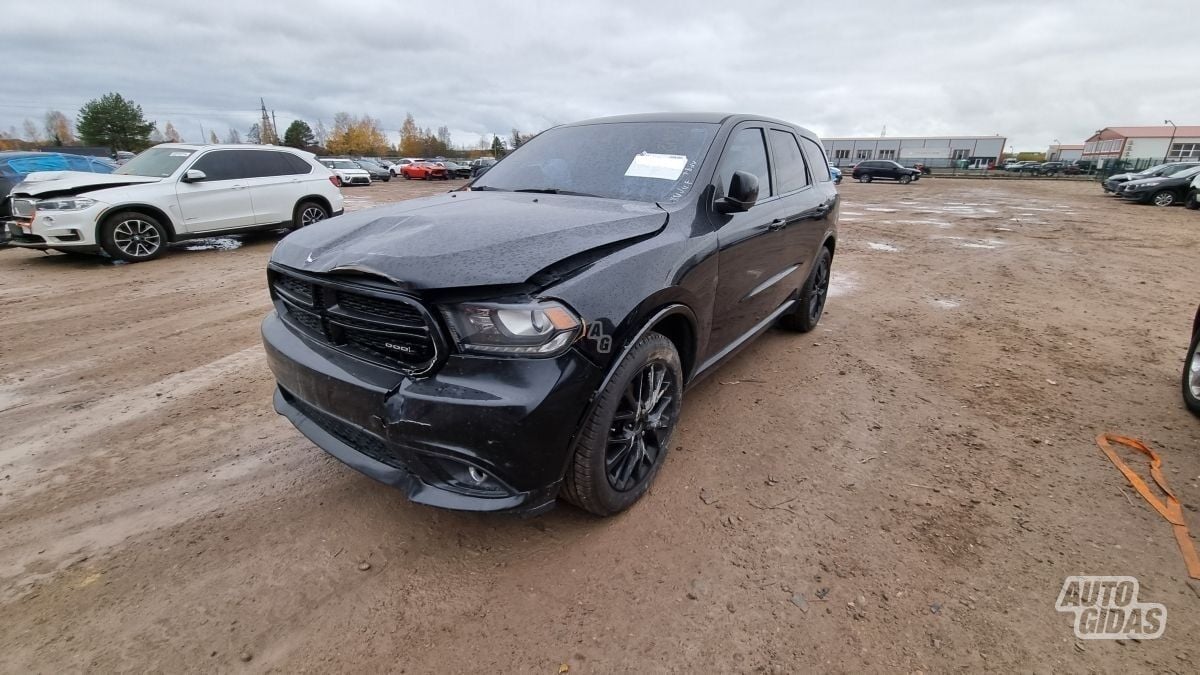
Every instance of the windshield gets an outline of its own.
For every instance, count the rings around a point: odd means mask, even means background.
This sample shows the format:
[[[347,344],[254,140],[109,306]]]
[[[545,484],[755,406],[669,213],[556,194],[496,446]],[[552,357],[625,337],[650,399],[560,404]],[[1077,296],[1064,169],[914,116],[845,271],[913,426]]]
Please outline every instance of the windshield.
[[[327,160],[323,162],[327,167],[335,169],[355,169],[362,168],[357,164],[349,160]]]
[[[1177,171],[1169,175],[1170,178],[1185,178],[1200,173],[1200,167],[1189,167]]]
[[[173,174],[195,151],[190,149],[168,148],[151,148],[139,154],[117,169],[114,173],[124,175],[131,175],[153,177],[167,177]]]
[[[473,185],[472,189],[549,191],[645,202],[672,202],[682,197],[690,187],[696,172],[720,125],[705,123],[660,122],[624,122],[553,128],[538,135],[498,163]]]

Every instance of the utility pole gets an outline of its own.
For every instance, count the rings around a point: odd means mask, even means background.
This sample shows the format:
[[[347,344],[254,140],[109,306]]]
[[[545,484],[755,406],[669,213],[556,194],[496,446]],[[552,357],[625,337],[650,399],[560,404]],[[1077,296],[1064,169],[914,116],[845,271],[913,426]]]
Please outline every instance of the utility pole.
[[[271,111],[272,123],[272,138],[273,136],[272,144],[279,145],[279,138],[277,130],[277,121],[275,115],[275,111],[273,110]]]
[[[260,97],[261,122],[260,123],[260,143],[267,144],[276,144],[276,138],[271,118],[265,106],[264,100]]]
[[[1172,144],[1173,146],[1173,140],[1176,134],[1177,127],[1173,121],[1169,120],[1164,120],[1164,124],[1170,124],[1173,128],[1173,130],[1164,155],[1163,162],[1166,163],[1170,155],[1171,149]]]

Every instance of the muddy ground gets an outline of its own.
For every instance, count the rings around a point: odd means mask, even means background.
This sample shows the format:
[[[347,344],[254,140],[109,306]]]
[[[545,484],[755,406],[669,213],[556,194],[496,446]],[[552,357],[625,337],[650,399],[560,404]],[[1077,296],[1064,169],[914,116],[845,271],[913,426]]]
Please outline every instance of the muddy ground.
[[[1167,478],[1186,504],[1200,505],[1200,424],[1180,403],[1179,376],[1193,313],[1200,302],[1200,214],[1117,203],[1092,183],[933,179],[907,186],[846,184],[833,296],[819,330],[803,336],[773,330],[687,395],[675,447],[650,494],[625,515],[601,521],[565,506],[537,519],[461,514],[417,506],[326,456],[271,410],[272,381],[259,344],[258,323],[268,310],[263,268],[277,236],[204,241],[152,263],[116,266],[93,259],[9,249],[0,254],[0,671],[276,671],[519,672],[710,671],[812,672],[1006,670],[1061,672],[1200,669],[1200,598],[1190,587],[1168,525],[1138,498],[1095,446],[1094,435],[1111,430],[1141,438],[1164,454]],[[1162,602],[1170,611],[1164,638],[1137,644],[1075,640],[1071,617],[1053,609],[1065,576],[1073,574],[1134,575],[1142,582],[1142,601]],[[352,209],[444,190],[445,184],[395,182],[345,191]],[[1200,533],[1200,513],[1186,511]]]

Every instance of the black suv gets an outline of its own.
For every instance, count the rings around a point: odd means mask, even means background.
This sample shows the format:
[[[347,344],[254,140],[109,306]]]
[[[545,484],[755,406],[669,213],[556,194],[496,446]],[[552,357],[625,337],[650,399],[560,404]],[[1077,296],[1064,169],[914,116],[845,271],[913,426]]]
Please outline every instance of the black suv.
[[[1127,181],[1118,187],[1117,194],[1126,200],[1163,207],[1171,206],[1184,202],[1194,177],[1200,173],[1200,165],[1195,165],[1166,175]]]
[[[888,160],[870,160],[860,162],[853,167],[852,177],[862,182],[869,183],[876,179],[886,179],[895,180],[906,184],[913,181],[919,180],[921,174],[920,170],[905,167],[894,161]]]
[[[1191,167],[1200,166],[1198,162],[1172,162],[1153,166],[1140,171],[1114,174],[1105,179],[1102,183],[1102,187],[1106,193],[1111,193],[1115,196],[1120,196],[1120,187],[1126,182],[1166,176]]]
[[[281,241],[269,262],[268,279],[274,308],[261,327],[269,363],[278,383],[273,405],[307,437],[351,467],[402,490],[416,502],[464,510],[540,512],[561,496],[594,514],[610,515],[628,507],[644,493],[665,460],[685,390],[776,322],[793,331],[811,331],[822,316],[835,246],[839,202],[818,137],[787,122],[747,115],[659,114],[603,118],[553,128],[536,136],[462,190],[350,214],[299,230]]]

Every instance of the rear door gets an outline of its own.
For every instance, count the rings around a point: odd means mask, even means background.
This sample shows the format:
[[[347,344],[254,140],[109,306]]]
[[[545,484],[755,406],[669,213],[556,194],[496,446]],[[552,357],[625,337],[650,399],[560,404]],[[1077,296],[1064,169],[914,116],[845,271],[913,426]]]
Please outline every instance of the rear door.
[[[187,183],[180,180],[177,184],[176,191],[184,228],[188,233],[236,229],[254,225],[254,212],[250,193],[248,189],[247,167],[234,150],[213,150],[202,155],[188,168],[205,172],[206,178],[201,181]]]
[[[759,200],[746,212],[727,214],[712,212],[719,244],[717,289],[714,298],[713,323],[709,344],[711,357],[750,331],[786,300],[787,293],[785,279],[792,273],[793,261],[784,231],[787,217],[786,209],[773,193],[773,183],[767,151],[765,134],[768,124],[744,123],[733,130],[727,141],[714,178],[715,198],[722,198],[728,191],[734,171],[746,171],[759,179]]]
[[[783,127],[771,127],[767,133],[775,175],[775,183],[778,194],[780,217],[785,220],[784,229],[788,258],[793,266],[789,275],[781,279],[783,299],[790,298],[803,283],[815,252],[822,239],[826,228],[824,218],[830,209],[836,192],[832,190],[831,178],[823,154],[810,148],[807,161],[801,148],[801,138],[791,129]]]
[[[287,152],[272,150],[240,150],[235,152],[246,154],[246,163],[251,167],[252,175],[247,182],[251,195],[256,225],[269,225],[287,222],[292,219],[294,209],[299,199],[307,193],[304,183],[312,171],[311,165],[299,157]]]

